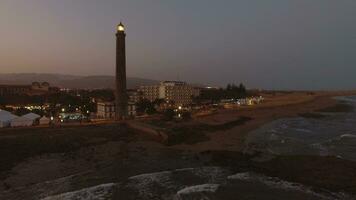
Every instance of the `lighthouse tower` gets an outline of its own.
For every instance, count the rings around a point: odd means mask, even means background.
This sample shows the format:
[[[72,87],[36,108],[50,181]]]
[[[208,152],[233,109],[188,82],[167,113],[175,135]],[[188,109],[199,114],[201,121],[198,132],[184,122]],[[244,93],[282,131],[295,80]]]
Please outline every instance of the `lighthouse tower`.
[[[124,25],[120,22],[121,23],[117,26],[116,39],[116,80],[115,87],[116,85],[115,96],[115,118],[116,120],[120,120],[125,119],[128,115],[128,101],[126,81],[126,57],[125,38],[126,36],[125,29]]]

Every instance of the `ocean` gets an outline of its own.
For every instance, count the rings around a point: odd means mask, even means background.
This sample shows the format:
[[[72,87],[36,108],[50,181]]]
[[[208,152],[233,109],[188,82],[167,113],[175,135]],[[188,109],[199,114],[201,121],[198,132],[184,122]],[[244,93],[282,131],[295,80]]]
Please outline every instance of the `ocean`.
[[[356,161],[356,96],[352,96],[350,97],[337,97],[336,99],[342,104],[346,104],[352,106],[354,109],[347,112],[320,112],[324,117],[309,118],[305,117],[299,117],[287,118],[274,121],[250,133],[245,144],[245,152],[250,153],[259,151],[266,154],[277,155],[310,155],[333,156],[347,160]]]

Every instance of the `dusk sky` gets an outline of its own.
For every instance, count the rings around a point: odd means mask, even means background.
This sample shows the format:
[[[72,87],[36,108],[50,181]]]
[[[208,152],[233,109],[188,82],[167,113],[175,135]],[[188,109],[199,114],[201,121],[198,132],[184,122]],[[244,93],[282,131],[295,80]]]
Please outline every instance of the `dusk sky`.
[[[126,25],[127,41],[127,76],[163,80],[179,79],[190,82],[217,85],[223,85],[229,82],[244,82],[249,88],[290,89],[356,89],[356,0],[271,0],[267,1],[251,0],[155,0],[24,0],[0,0],[0,73],[54,73],[84,75],[114,75],[115,63],[115,26],[121,21]]]

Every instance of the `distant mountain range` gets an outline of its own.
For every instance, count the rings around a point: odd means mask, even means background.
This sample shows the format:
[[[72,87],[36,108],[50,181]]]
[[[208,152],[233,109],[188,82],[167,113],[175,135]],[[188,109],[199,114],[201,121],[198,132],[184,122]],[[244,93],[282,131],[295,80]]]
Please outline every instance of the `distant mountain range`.
[[[69,75],[55,74],[19,73],[15,73],[11,74],[0,74],[0,84],[12,84],[16,85],[23,84],[30,84],[35,81],[40,82],[49,82],[51,86],[62,87],[60,88],[83,89],[95,89],[114,88],[115,78],[114,76],[83,76]],[[145,79],[141,78],[128,77],[127,80],[128,84],[128,88],[135,88],[141,85],[152,85],[160,82],[156,80]]]

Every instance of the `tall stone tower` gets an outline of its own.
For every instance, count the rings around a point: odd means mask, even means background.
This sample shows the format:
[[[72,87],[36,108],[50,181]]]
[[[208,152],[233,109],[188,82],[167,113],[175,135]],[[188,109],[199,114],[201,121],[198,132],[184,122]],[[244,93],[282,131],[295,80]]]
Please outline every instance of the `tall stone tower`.
[[[120,120],[125,119],[128,115],[128,98],[126,88],[127,90],[126,83],[126,58],[125,37],[126,37],[124,25],[120,22],[121,23],[117,26],[116,41],[116,81],[115,102],[115,116],[116,120]]]

